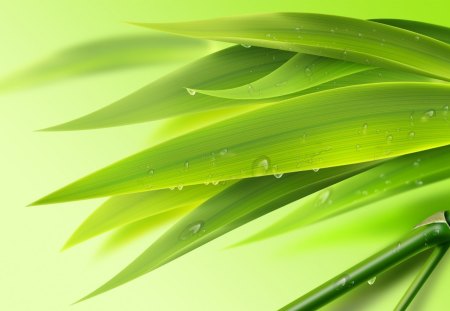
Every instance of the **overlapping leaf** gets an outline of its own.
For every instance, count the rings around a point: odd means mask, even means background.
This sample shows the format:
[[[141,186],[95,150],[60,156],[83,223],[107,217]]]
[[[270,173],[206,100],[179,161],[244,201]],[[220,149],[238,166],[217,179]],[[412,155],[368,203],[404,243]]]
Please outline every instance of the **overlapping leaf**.
[[[429,185],[450,178],[450,146],[443,147],[411,154],[394,159],[329,187],[305,200],[297,202],[295,210],[276,223],[240,243],[240,245],[276,236],[318,221],[332,217],[378,201],[386,200],[391,197],[413,191],[425,185]]]
[[[226,185],[221,185],[216,187],[200,185],[189,187],[175,193],[167,189],[156,191],[151,191],[114,197],[108,200],[93,212],[80,226],[73,234],[63,248],[67,248],[111,230],[134,222],[176,209],[200,204],[221,191],[222,191],[231,184],[231,182]]]
[[[298,92],[347,75],[370,69],[371,67],[359,64],[341,61],[324,57],[317,56],[298,53],[284,64],[266,76],[247,85],[241,86],[235,88],[222,90],[196,90],[199,92],[208,95],[225,98],[240,99],[257,99],[275,97]]]
[[[268,74],[292,57],[295,53],[260,48],[249,49],[239,46],[235,46],[209,55],[182,68],[160,79],[108,106],[83,117],[49,129],[50,130],[74,130],[98,128],[130,124],[160,119],[210,110],[214,110],[236,105],[249,104],[249,102],[216,99],[200,94],[192,96],[187,92],[186,87],[199,88],[227,88],[248,83]]]
[[[335,166],[386,158],[448,144],[450,140],[448,116],[448,104],[450,97],[450,86],[446,84],[416,83],[381,83],[347,87],[301,96],[259,109],[184,135],[136,154],[75,182],[39,200],[35,204],[52,203],[143,191],[147,190],[149,185],[155,189],[173,187],[181,184],[185,186],[204,182],[225,180]],[[149,167],[154,170],[154,174],[148,175]]]
[[[84,299],[94,296],[118,286],[153,270],[242,225],[291,202],[341,180],[347,178],[376,165],[376,163],[365,163],[326,169],[319,172],[301,172],[289,174],[285,176],[270,176],[243,180],[233,185],[207,201],[187,215],[172,227],[141,255],[137,259],[111,280]]]
[[[307,13],[277,13],[238,17],[223,18],[210,20],[175,23],[141,23],[137,25],[188,36],[292,51],[344,60],[372,66],[410,71],[439,79],[450,80],[450,45],[421,34],[371,21],[335,16]]]
[[[293,55],[282,51],[264,50],[253,48],[245,50],[244,48],[235,47],[209,56],[194,63],[149,85],[138,91],[106,107],[88,115],[64,124],[50,128],[50,130],[75,130],[123,125],[142,122],[211,110],[252,103],[259,103],[267,101],[231,101],[206,98],[200,95],[190,98],[182,89],[186,87],[209,90],[231,88],[246,85],[248,92],[254,96],[262,91],[260,86],[257,90],[250,83],[269,74]],[[404,24],[406,29],[413,27],[415,31],[424,33],[428,35],[436,35],[439,40],[450,33],[447,28],[426,24],[415,24],[411,27],[407,20]],[[276,90],[281,95],[292,92],[296,85],[295,83],[286,83],[288,79],[281,81],[272,77],[265,82],[266,86],[270,81],[275,85],[284,85]],[[324,80],[332,80],[338,78],[329,73]],[[308,62],[301,65],[307,73]],[[292,69],[282,70],[292,72],[292,78],[296,77]],[[386,20],[388,24],[397,20]],[[313,70],[310,74],[316,76]],[[369,64],[365,64],[358,67],[363,67]],[[349,66],[344,62],[344,67]],[[275,74],[275,78],[281,76]],[[336,68],[337,72],[342,72]],[[312,79],[317,82],[316,78]]]
[[[46,83],[61,81],[62,79],[139,66],[156,65],[190,60],[208,53],[209,48],[207,42],[199,40],[183,38],[167,35],[135,35],[110,38],[82,44],[62,51],[32,66],[11,74],[0,81],[0,91],[13,90]]]

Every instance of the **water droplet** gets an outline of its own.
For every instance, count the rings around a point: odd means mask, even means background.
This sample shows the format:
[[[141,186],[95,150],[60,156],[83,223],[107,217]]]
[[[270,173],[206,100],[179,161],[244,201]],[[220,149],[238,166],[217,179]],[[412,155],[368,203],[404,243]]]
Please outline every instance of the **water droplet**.
[[[387,135],[386,138],[387,143],[390,144],[392,142],[393,138],[393,136],[391,135]]]
[[[417,186],[422,186],[423,185],[423,181],[421,180],[416,180],[415,183]]]
[[[182,185],[178,185],[177,188],[178,190],[182,190],[184,186]]]
[[[196,91],[192,89],[188,88],[186,88],[186,92],[187,91],[189,95],[193,96],[196,95]]]
[[[325,189],[325,190],[318,194],[317,201],[319,205],[321,205],[325,204],[329,200],[331,193],[330,189]]]
[[[252,83],[248,84],[247,89],[248,94],[251,95],[254,93],[254,88],[252,84],[250,84]]]
[[[419,41],[420,40],[420,36],[416,35],[415,38],[415,40]]]
[[[347,57],[348,53],[347,49],[346,51],[345,49],[343,52],[343,58],[345,59]]]
[[[362,132],[364,135],[367,134],[368,124],[366,123],[363,124]]]
[[[435,117],[436,115],[436,111],[433,109],[429,109],[431,110],[426,111],[423,115],[421,119],[422,122],[425,122]]]
[[[247,48],[251,48],[251,45],[245,44],[241,44],[242,47]]]
[[[216,181],[212,181],[211,183],[214,187],[215,186],[219,184],[219,182],[217,179]]]
[[[185,161],[184,166],[186,170],[189,169],[190,164],[189,161]]]
[[[176,187],[169,187],[170,190],[175,190]]]
[[[276,165],[274,165],[272,169],[272,170],[274,177],[278,179],[282,177],[283,175],[283,173],[279,173],[278,170],[278,166]]]
[[[449,109],[449,105],[444,105],[443,108],[443,115],[445,120],[448,120]]]
[[[409,133],[409,137],[412,138],[416,137],[415,136],[415,132],[414,131],[410,131]]]
[[[312,168],[313,172],[317,172],[321,169],[319,168],[313,168],[313,170]]]
[[[355,147],[357,152],[358,151],[359,151],[361,147],[358,143]]]
[[[333,28],[331,28],[330,31],[331,33],[335,33],[335,29]]]
[[[228,153],[228,149],[227,148],[223,148],[225,149],[220,150],[219,154],[222,156],[226,155]]]
[[[270,167],[270,159],[266,156],[261,156],[253,161],[252,166],[252,168],[253,176],[257,176],[266,175]]]
[[[192,224],[186,227],[181,233],[179,237],[180,240],[184,240],[183,241],[193,237],[199,233],[200,233],[204,225],[204,223],[203,221],[199,221],[197,222]]]
[[[415,160],[413,164],[414,167],[416,167],[420,166],[420,163],[421,159],[420,158],[416,160]]]
[[[362,33],[358,33],[358,37],[362,38],[361,37],[363,36]]]
[[[154,175],[155,171],[153,168],[149,168],[147,172],[149,176],[150,176]]]
[[[377,278],[376,276],[372,278],[367,281],[367,282],[369,285],[373,285],[375,282]]]
[[[305,70],[304,71],[306,76],[309,77],[312,75],[312,71],[310,67],[305,67]]]

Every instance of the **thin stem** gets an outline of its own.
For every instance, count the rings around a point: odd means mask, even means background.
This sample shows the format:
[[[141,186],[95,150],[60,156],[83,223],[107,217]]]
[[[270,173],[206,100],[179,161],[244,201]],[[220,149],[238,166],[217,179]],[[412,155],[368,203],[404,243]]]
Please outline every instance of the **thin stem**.
[[[395,311],[405,311],[427,280],[447,251],[450,245],[448,244],[436,246],[432,253],[427,260],[421,270],[398,304],[395,309]]]
[[[430,221],[417,227],[413,230],[401,240],[377,253],[349,269],[343,273],[333,278],[282,308],[279,311],[288,311],[315,310],[337,298],[359,285],[394,266],[415,255],[425,250],[441,244],[450,243],[450,230],[448,213],[441,212],[430,217]],[[435,217],[441,218],[437,221]]]

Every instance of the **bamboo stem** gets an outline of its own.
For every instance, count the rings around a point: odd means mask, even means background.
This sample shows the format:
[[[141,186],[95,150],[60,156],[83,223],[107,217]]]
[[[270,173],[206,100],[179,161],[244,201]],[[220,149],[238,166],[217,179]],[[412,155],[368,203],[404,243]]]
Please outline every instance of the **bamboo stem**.
[[[432,253],[425,263],[423,267],[396,307],[394,311],[405,311],[427,280],[447,251],[450,245],[448,244],[436,246]]]
[[[343,273],[333,278],[301,297],[280,309],[280,311],[288,311],[315,310],[328,303],[368,280],[411,257],[437,245],[450,242],[450,228],[448,220],[448,213],[441,212],[428,219],[409,233],[401,240],[377,253],[349,269]]]

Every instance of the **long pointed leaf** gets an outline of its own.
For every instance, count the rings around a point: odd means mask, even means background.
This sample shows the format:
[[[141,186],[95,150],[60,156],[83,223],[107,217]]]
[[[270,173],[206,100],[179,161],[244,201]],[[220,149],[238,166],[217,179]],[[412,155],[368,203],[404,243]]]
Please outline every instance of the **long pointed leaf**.
[[[181,191],[171,191],[167,189],[146,192],[113,197],[105,202],[88,217],[72,235],[66,243],[64,248],[68,248],[111,230],[134,222],[178,208],[200,204],[221,191],[222,191],[232,183],[228,183],[226,186],[222,185],[216,187],[200,185],[185,188]]]
[[[445,84],[417,83],[384,83],[348,87],[306,95],[246,113],[242,115],[184,135],[136,154],[77,181],[39,200],[33,204],[46,204],[126,193],[146,191],[150,185],[154,190],[181,185],[185,186],[210,181],[220,181],[273,174],[279,172],[290,172],[342,165],[386,158],[448,144],[450,140],[450,126],[448,118],[448,108],[450,97],[450,86]],[[154,174],[148,175],[149,167],[154,170]]]
[[[265,229],[239,243],[240,245],[269,238],[297,229],[309,224],[338,215],[393,196],[415,190],[423,185],[427,185],[450,178],[450,146],[443,147],[403,156],[389,161],[353,177],[327,188],[306,200],[298,202],[296,208],[282,219]]]
[[[366,163],[327,169],[319,172],[302,172],[289,174],[279,179],[270,176],[243,180],[220,193],[204,203],[186,216],[171,228],[131,264],[111,280],[94,292],[83,298],[83,300],[107,291],[153,270],[242,225],[299,198],[314,192],[322,188],[353,175],[375,165],[371,163]]]
[[[7,91],[53,82],[57,82],[63,79],[138,66],[154,65],[191,60],[208,52],[208,42],[164,35],[134,35],[103,39],[78,45],[59,52],[52,56],[34,65],[11,74],[0,80],[0,91]],[[179,53],[181,48],[183,52]]]
[[[168,75],[121,99],[114,103],[81,118],[47,129],[48,130],[76,130],[98,128],[131,124],[161,119],[203,111],[219,109],[235,105],[249,104],[249,102],[216,99],[200,94],[191,97],[186,87],[201,88],[227,88],[248,83],[268,74],[292,57],[295,53],[260,48],[249,49],[239,46],[235,46],[209,55],[182,68]]]
[[[450,80],[450,45],[415,32],[375,22],[336,16],[306,13],[276,13],[239,17],[233,17],[210,20],[175,23],[139,23],[138,25],[154,29],[188,36],[292,51],[339,59],[373,66],[410,71],[445,80]]]

